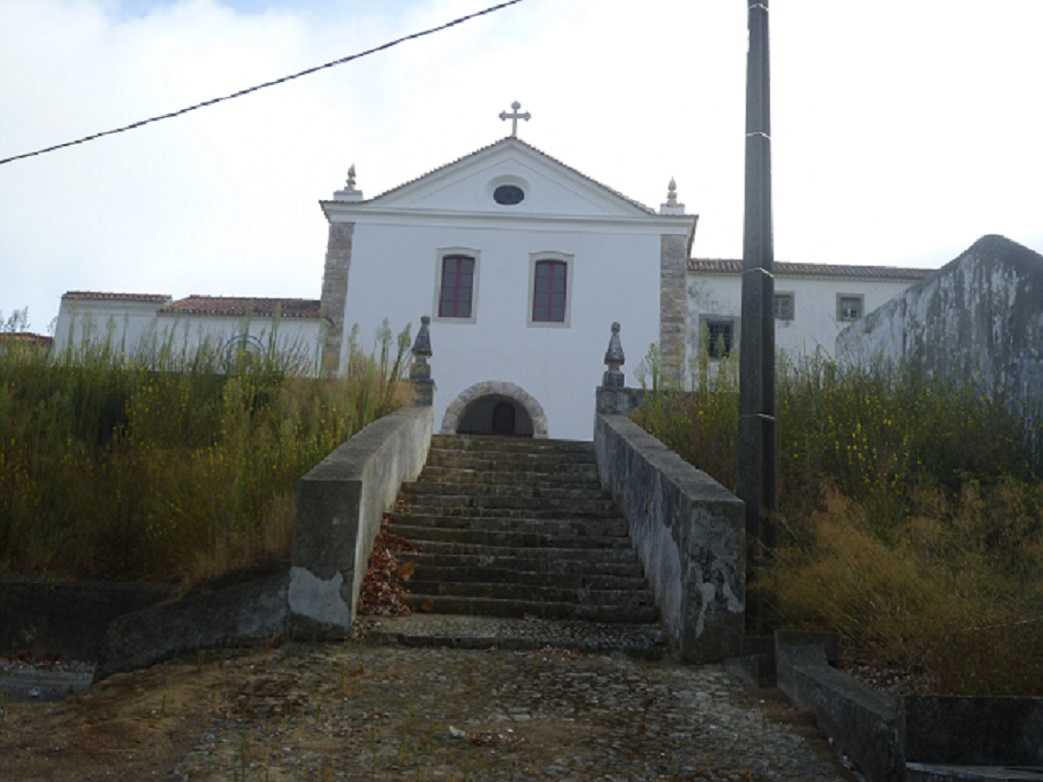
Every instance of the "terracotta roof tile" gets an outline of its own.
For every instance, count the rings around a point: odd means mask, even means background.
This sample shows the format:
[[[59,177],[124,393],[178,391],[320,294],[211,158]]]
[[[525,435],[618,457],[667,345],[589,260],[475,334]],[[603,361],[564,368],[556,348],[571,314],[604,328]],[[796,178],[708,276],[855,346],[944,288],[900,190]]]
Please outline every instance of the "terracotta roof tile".
[[[871,266],[782,262],[774,262],[774,272],[776,276],[789,277],[820,277],[862,279],[915,281],[923,279],[936,270],[882,266]],[[688,271],[709,274],[741,274],[743,262],[739,259],[688,259]]]
[[[0,333],[0,343],[21,343],[46,347],[50,347],[53,342],[53,337],[29,332],[9,332],[7,333]]]
[[[132,301],[158,303],[162,304],[171,301],[172,297],[166,294],[148,294],[78,291],[69,291],[62,295],[62,300],[124,301]]]
[[[307,319],[319,317],[320,301],[308,299],[245,297],[224,297],[192,295],[162,307],[158,313],[162,315],[201,315],[243,317],[250,315],[262,317],[272,317],[278,308],[281,318]]]

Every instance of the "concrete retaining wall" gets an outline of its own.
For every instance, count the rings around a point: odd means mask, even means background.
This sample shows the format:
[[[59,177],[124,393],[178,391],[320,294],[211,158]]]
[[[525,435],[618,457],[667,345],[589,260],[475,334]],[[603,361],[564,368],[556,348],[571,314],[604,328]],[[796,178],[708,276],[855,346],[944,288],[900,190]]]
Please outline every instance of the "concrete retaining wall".
[[[740,653],[744,628],[745,594],[745,540],[743,503],[711,478],[693,467],[623,415],[596,415],[594,440],[600,481],[624,511],[629,523],[630,533],[653,590],[666,629],[685,662],[717,661]]]
[[[6,577],[0,580],[0,654],[27,654],[36,658],[54,655],[67,660],[96,660],[101,653],[106,629],[115,617],[163,601],[169,594],[172,586],[160,584],[72,581],[58,582],[39,577]]]
[[[150,665],[186,652],[248,643],[281,633],[300,639],[318,640],[342,638],[350,633],[361,584],[384,512],[392,505],[402,482],[416,479],[426,459],[434,421],[431,407],[411,407],[398,410],[364,428],[303,477],[298,484],[298,507],[291,563],[275,562],[233,573],[176,601],[120,616],[110,624],[95,675],[95,682],[115,673]]]
[[[367,563],[385,511],[392,505],[403,481],[416,480],[426,460],[433,427],[432,407],[411,407],[402,409],[367,426],[299,480],[298,505],[288,591],[289,625],[296,633],[310,637],[333,637],[349,633]]]
[[[902,703],[906,759],[910,762],[975,766],[1043,767],[1043,698],[1019,697],[971,697],[905,696]]]
[[[858,766],[869,782],[902,782],[905,774],[905,758],[902,741],[903,729],[902,716],[897,699],[880,692],[829,666],[823,645],[816,643],[789,643],[783,634],[776,634],[777,685],[797,707],[814,714],[817,726]]]
[[[101,655],[94,672],[94,682],[100,681],[116,673],[135,670],[185,654],[211,649],[246,645],[281,633],[285,628],[288,575],[286,563],[282,562],[243,571],[232,581],[204,587],[175,602],[163,603],[116,617],[109,625]]]

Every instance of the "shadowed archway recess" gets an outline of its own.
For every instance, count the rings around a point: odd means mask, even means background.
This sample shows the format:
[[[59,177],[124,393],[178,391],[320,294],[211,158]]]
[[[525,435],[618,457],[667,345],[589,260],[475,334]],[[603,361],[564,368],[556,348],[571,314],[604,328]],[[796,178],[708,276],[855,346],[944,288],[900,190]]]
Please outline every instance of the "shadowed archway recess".
[[[458,395],[448,406],[442,421],[441,434],[456,434],[468,406],[482,397],[493,396],[506,398],[515,402],[525,411],[532,423],[532,437],[539,439],[547,439],[547,422],[545,413],[539,403],[533,396],[517,385],[506,381],[486,381],[471,386]]]

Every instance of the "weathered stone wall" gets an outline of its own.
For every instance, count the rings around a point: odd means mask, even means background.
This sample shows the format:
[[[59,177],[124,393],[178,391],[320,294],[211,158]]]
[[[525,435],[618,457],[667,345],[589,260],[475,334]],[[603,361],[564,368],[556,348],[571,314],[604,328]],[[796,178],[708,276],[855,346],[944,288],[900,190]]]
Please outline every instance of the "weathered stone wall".
[[[350,632],[362,582],[384,512],[391,507],[402,482],[416,479],[426,459],[433,427],[432,408],[405,407],[367,426],[301,478],[298,488],[298,506],[291,563],[275,561],[229,574],[198,589],[183,598],[118,616],[108,627],[95,675],[95,682],[115,673],[143,667],[188,652],[250,643],[282,632],[293,638],[315,640],[345,638]]]
[[[594,442],[601,483],[623,509],[629,523],[631,537],[649,579],[666,628],[685,662],[717,661],[739,653],[744,629],[745,593],[745,549],[743,503],[704,473],[700,472],[623,415],[597,415]]]
[[[977,389],[1016,404],[1028,404],[1038,415],[1043,385],[1043,256],[1000,236],[985,236],[949,264],[846,329],[837,337],[837,356],[865,361],[880,357],[922,368],[939,377],[973,383]]]
[[[928,696],[904,696],[902,703],[905,754],[908,762],[977,766],[1004,766],[1043,767],[1043,698],[1023,697],[986,697]]]
[[[660,269],[660,330],[659,343],[664,379],[679,386],[686,370],[685,347],[687,332],[687,309],[686,286],[688,247],[686,237],[678,235],[662,235],[661,240]]]
[[[405,407],[367,426],[300,479],[288,598],[291,625],[304,635],[319,636],[349,633],[369,557],[385,511],[391,507],[403,481],[416,480],[426,460],[433,427],[432,407]]]
[[[164,584],[75,581],[56,581],[42,577],[5,576],[0,581],[0,654],[13,655],[25,653],[38,658],[54,653],[64,659],[81,660],[96,660],[100,656],[107,627],[114,617],[141,609],[166,599],[173,587]]]
[[[320,315],[326,328],[322,362],[323,375],[336,376],[341,365],[341,355],[343,348],[345,312],[355,224],[330,222],[321,296]]]
[[[814,715],[816,724],[856,764],[868,782],[902,782],[905,778],[905,756],[901,738],[903,733],[902,716],[897,699],[876,690],[831,666],[822,645],[784,633],[776,633],[776,647],[777,685],[797,707]]]

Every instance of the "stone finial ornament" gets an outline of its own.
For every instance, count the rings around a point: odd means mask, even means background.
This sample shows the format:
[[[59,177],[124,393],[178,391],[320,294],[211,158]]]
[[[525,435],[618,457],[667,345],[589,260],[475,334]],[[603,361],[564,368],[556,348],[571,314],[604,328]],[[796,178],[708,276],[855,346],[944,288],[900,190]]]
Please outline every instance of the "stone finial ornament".
[[[604,362],[608,368],[603,375],[603,386],[607,388],[623,388],[625,384],[625,379],[620,367],[626,362],[619,335],[621,327],[618,322],[614,322],[611,327],[612,334],[604,358]]]
[[[412,352],[418,363],[426,363],[427,358],[432,355],[429,329],[430,317],[426,315],[421,317],[421,325],[416,337],[412,348]]]
[[[414,406],[429,406],[433,405],[434,382],[431,378],[431,367],[426,361],[432,354],[429,329],[430,317],[425,315],[421,317],[421,325],[411,349],[414,359],[410,366],[409,378],[413,385],[415,393]]]
[[[356,188],[356,172],[355,165],[351,164],[348,170],[344,189],[335,191],[333,200],[340,201],[358,202],[364,199],[361,191]]]
[[[677,187],[675,179],[671,177],[668,186],[667,198],[666,202],[661,204],[659,213],[663,215],[685,215],[685,205],[677,201]]]

